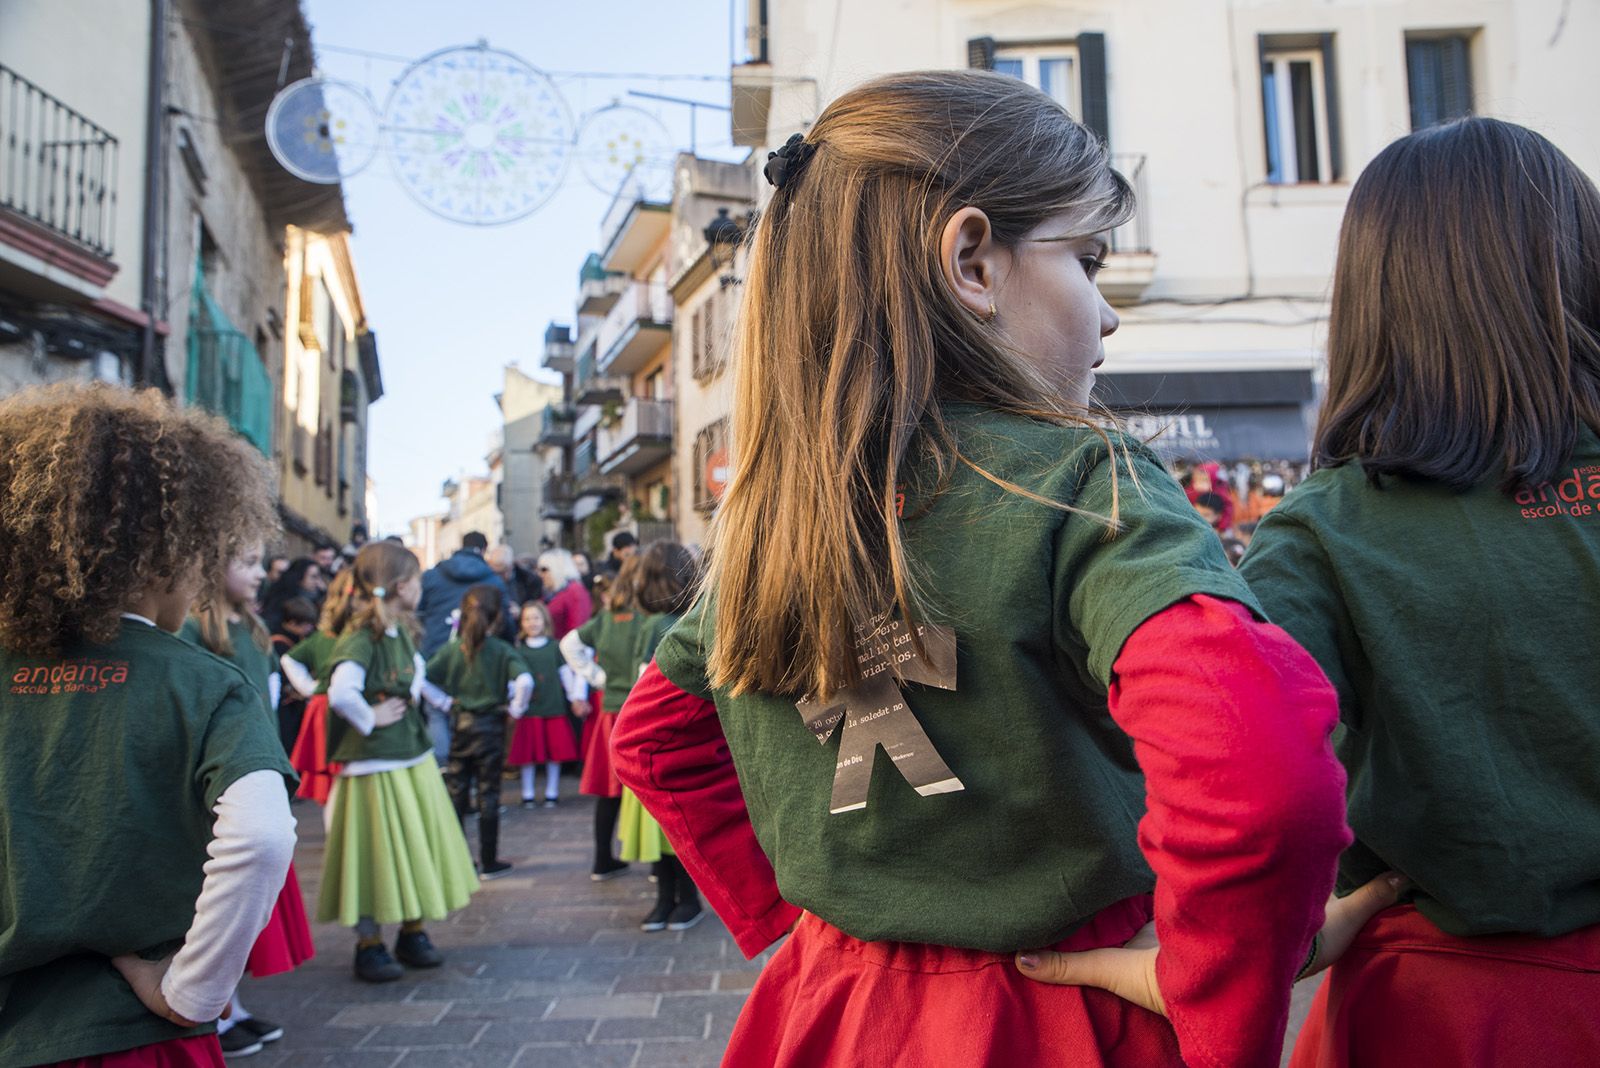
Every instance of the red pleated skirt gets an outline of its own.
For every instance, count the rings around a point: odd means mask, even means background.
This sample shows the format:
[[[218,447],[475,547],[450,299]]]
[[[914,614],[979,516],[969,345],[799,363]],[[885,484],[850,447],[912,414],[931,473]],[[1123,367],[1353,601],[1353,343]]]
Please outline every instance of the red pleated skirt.
[[[1177,1038],[1165,1019],[1102,990],[1042,984],[1023,977],[1008,954],[926,945],[856,940],[808,913],[760,974],[737,1022],[722,1063],[727,1068],[813,1068],[818,1066],[979,1068],[1060,1065],[1076,1068],[1182,1068]],[[1152,917],[1152,898],[1147,894],[1110,906],[1053,949],[1076,950],[1122,945]]]
[[[580,793],[597,797],[621,797],[622,785],[615,772],[611,751],[611,740],[617,718],[617,712],[596,711],[587,718],[584,729],[583,766],[579,784]]]
[[[291,862],[287,876],[266,926],[258,937],[247,959],[247,968],[251,975],[258,978],[290,971],[314,956],[314,945],[295,869]]]
[[[216,1034],[176,1039],[109,1054],[58,1062],[48,1068],[225,1068],[225,1063]]]
[[[565,715],[554,717],[539,717],[525,714],[516,724],[506,763],[512,766],[570,761],[578,758],[579,752],[572,728]]]
[[[1600,924],[1552,939],[1509,935],[1463,938],[1443,933],[1410,905],[1387,910],[1371,921],[1330,973],[1316,997],[1294,1050],[1290,1068],[1411,1068],[1428,1065],[1559,1068],[1600,1065]]]
[[[327,717],[329,713],[326,695],[318,694],[309,699],[301,724],[300,730],[290,757],[291,764],[300,776],[300,783],[295,796],[310,799],[321,805],[325,805],[340,767],[337,763],[329,763],[327,745]]]

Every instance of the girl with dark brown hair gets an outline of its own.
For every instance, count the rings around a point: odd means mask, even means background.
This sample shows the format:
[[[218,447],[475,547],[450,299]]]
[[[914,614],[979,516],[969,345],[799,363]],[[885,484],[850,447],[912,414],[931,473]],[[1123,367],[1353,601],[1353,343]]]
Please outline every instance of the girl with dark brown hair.
[[[1581,170],[1543,136],[1514,124],[1475,117],[1413,134],[1390,145],[1365,168],[1352,192],[1341,232],[1329,333],[1328,394],[1316,434],[1316,471],[1261,522],[1241,569],[1268,612],[1317,658],[1339,692],[1342,727],[1336,748],[1349,773],[1348,818],[1357,840],[1341,859],[1339,885],[1345,891],[1387,867],[1405,873],[1414,889],[1370,923],[1319,992],[1292,1062],[1298,1066],[1600,1064],[1600,690],[1586,652],[1600,646],[1600,192]]]
[[[8,689],[0,710],[0,1064],[44,1065],[115,1057],[119,1066],[222,1066],[215,1030],[285,880],[295,841],[283,776],[291,772],[257,686],[237,669],[174,635],[207,582],[275,531],[271,471],[260,453],[211,415],[176,407],[153,390],[138,393],[103,385],[61,385],[0,399],[0,675]]]
[[[440,708],[451,715],[451,738],[445,782],[457,815],[464,821],[470,808],[472,789],[476,784],[481,879],[490,880],[509,874],[514,866],[498,857],[500,794],[506,751],[506,716],[519,721],[526,712],[534,681],[513,645],[496,636],[502,625],[504,591],[497,585],[481,584],[468,589],[461,600],[459,633],[427,662],[428,678],[448,696]]]
[[[426,666],[414,645],[415,610],[421,595],[421,567],[405,546],[385,540],[364,545],[352,565],[346,622],[329,658],[327,758],[341,765],[325,811],[328,833],[318,911],[318,922],[336,921],[357,931],[354,973],[368,982],[391,982],[403,974],[402,966],[432,969],[444,961],[423,928],[424,919],[440,920],[466,905],[478,883],[458,818],[442,782],[420,701],[443,707],[448,698],[427,680]],[[381,938],[382,923],[402,924],[392,956]]]
[[[1276,1065],[1285,1029],[1290,984],[1323,920],[1336,855],[1346,842],[1340,773],[1328,742],[1334,699],[1316,665],[1281,632],[1260,622],[1254,599],[1157,457],[1134,440],[1105,430],[1086,400],[1117,317],[1094,285],[1114,230],[1134,210],[1129,185],[1110,168],[1104,145],[1045,95],[1016,80],[979,71],[891,74],[843,95],[768,161],[772,196],[755,230],[733,351],[732,478],[713,523],[706,594],[662,642],[616,727],[616,764],[744,951],[753,956],[794,927],[753,990],[727,1051],[726,1065],[906,1064]],[[1040,955],[1040,947],[1107,952],[1130,968],[1148,1011],[1103,991],[1032,980],[1116,981],[1078,966],[1108,958]],[[1123,946],[1154,919],[1161,950]]]
[[[314,631],[278,659],[282,674],[289,688],[307,700],[299,731],[290,753],[290,759],[301,780],[295,795],[325,806],[339,772],[339,764],[329,759],[327,688],[333,667],[331,655],[350,613],[352,570],[348,567],[336,575],[330,584]]]

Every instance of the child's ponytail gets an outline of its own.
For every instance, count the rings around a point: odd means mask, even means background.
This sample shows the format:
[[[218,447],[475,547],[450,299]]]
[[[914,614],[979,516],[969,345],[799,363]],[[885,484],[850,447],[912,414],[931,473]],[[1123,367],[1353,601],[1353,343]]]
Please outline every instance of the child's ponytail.
[[[463,655],[469,664],[473,663],[489,635],[499,629],[502,617],[502,595],[499,588],[485,583],[469,588],[463,597],[460,607],[460,625],[458,637]]]

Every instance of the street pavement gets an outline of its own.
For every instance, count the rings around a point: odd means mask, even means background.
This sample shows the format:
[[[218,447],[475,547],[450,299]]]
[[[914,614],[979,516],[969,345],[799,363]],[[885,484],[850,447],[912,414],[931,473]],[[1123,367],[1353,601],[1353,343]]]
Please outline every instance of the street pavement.
[[[713,913],[689,931],[646,934],[637,925],[655,901],[643,864],[610,883],[592,883],[592,800],[576,796],[574,782],[564,780],[562,805],[554,810],[517,808],[514,784],[508,784],[502,855],[517,866],[510,876],[484,884],[466,909],[428,929],[447,961],[439,970],[409,971],[399,982],[371,986],[352,976],[353,933],[330,923],[313,925],[318,956],[293,973],[243,982],[240,998],[252,1012],[285,1025],[286,1037],[240,1063],[259,1068],[669,1068],[712,1068],[717,1065],[744,999],[768,954],[747,963]],[[321,810],[300,801],[293,808],[299,822],[298,875],[312,914],[324,858]],[[1315,985],[1299,985],[1290,1036],[1297,1030]]]
[[[240,1063],[259,1068],[394,1068],[703,1068],[717,1065],[739,1011],[765,957],[747,963],[713,913],[687,932],[643,933],[637,925],[656,900],[645,864],[606,884],[591,882],[593,801],[575,795],[575,782],[564,780],[562,805],[554,810],[517,808],[514,784],[507,783],[508,809],[502,823],[502,856],[517,866],[509,876],[484,884],[466,909],[428,929],[447,962],[431,972],[411,970],[398,982],[371,986],[352,976],[353,933],[334,924],[314,924],[317,957],[292,973],[244,982],[240,997],[250,1011],[285,1025],[285,1038]],[[302,801],[294,806],[301,836],[295,864],[312,914],[324,857],[320,809]]]

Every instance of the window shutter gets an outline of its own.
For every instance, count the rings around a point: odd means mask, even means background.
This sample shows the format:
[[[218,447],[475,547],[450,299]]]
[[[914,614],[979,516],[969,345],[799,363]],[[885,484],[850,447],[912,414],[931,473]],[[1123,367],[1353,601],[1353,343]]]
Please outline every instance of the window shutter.
[[[1330,169],[1329,179],[1337,179],[1344,176],[1342,153],[1341,126],[1336,59],[1334,45],[1334,33],[1319,34],[1319,45],[1321,53],[1325,87],[1326,114]]]
[[[691,355],[691,375],[698,379],[702,373],[700,341],[702,334],[702,310],[698,307],[692,314],[690,319],[689,340],[689,351]]]
[[[968,67],[974,69],[993,70],[996,46],[994,38],[990,37],[970,38],[967,44],[968,62]]]
[[[1466,38],[1457,36],[1439,41],[1440,61],[1440,98],[1442,109],[1441,120],[1447,121],[1471,115],[1473,110],[1468,43]]]
[[[1110,145],[1105,34],[1096,32],[1078,34],[1077,42],[1080,76],[1081,122],[1098,135],[1103,143]]]

